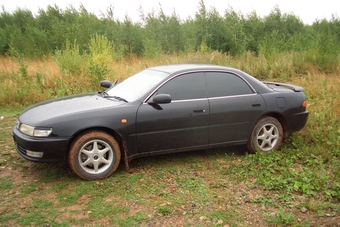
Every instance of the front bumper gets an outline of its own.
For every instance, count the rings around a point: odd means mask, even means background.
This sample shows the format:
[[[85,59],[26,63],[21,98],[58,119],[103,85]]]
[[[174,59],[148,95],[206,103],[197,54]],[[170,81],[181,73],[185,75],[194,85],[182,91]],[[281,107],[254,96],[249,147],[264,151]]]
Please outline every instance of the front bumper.
[[[37,162],[57,162],[65,160],[65,155],[67,154],[68,146],[70,138],[51,137],[45,137],[41,138],[31,137],[24,134],[19,131],[16,126],[12,128],[12,133],[13,139],[15,143],[17,152],[24,158],[30,161]],[[41,158],[29,156],[27,151],[38,152],[42,152],[42,156]]]

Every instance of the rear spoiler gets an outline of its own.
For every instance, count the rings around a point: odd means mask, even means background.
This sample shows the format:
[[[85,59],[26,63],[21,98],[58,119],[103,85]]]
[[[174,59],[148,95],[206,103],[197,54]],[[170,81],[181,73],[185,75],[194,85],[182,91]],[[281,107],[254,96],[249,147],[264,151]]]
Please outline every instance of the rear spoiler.
[[[290,84],[281,83],[277,82],[275,82],[261,81],[265,84],[269,86],[269,85],[271,86],[275,86],[288,88],[296,92],[302,92],[304,91],[303,87],[298,86]]]

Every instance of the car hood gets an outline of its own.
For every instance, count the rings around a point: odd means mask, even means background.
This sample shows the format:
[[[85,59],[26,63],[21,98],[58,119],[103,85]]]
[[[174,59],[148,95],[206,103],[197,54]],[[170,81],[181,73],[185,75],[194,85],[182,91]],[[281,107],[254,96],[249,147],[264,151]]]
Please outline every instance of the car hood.
[[[114,99],[105,98],[97,93],[91,93],[89,94],[77,95],[48,100],[43,102],[38,103],[30,107],[23,112],[19,117],[19,121],[26,124],[34,126],[38,126],[38,124],[51,119],[59,117],[87,112],[117,106],[124,105],[125,102]]]

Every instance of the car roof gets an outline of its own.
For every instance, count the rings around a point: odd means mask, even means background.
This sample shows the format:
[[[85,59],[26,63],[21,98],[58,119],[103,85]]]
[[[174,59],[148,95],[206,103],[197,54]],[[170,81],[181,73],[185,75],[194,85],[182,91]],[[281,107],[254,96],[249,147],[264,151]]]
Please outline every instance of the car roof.
[[[236,71],[240,71],[234,68],[222,66],[205,64],[175,64],[173,65],[165,65],[157,66],[149,68],[149,69],[154,70],[166,72],[171,74],[175,73],[179,73],[184,71],[199,70],[221,70]]]
[[[238,69],[230,67],[216,65],[202,64],[176,64],[172,65],[164,65],[147,68],[150,70],[163,71],[161,72],[169,73],[169,77],[176,75],[174,74],[178,74],[190,71],[200,71],[198,70],[207,71],[211,70],[214,71],[226,71],[235,73],[241,76],[248,81],[257,92],[262,93],[266,93],[272,90],[267,87],[269,86],[267,86],[252,76]]]

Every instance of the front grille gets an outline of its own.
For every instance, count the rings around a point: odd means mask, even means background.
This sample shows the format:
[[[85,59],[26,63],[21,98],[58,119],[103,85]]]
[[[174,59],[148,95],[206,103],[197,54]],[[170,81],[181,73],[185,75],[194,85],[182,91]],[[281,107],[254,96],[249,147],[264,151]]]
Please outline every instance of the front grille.
[[[17,144],[16,143],[16,148],[19,153],[26,156],[27,152],[26,153],[26,149],[21,146]]]

